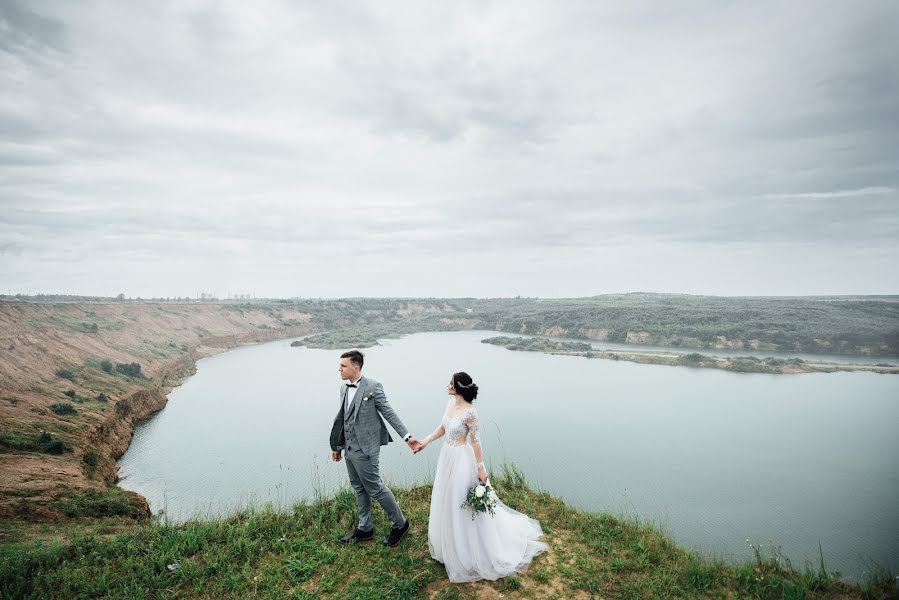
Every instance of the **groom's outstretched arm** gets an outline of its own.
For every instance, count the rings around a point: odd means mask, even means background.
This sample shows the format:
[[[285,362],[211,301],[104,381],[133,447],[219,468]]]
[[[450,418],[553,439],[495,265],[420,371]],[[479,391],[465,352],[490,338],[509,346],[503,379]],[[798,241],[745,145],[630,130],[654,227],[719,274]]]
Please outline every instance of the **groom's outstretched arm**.
[[[377,409],[380,414],[391,426],[401,438],[405,438],[409,432],[406,428],[403,423],[387,401],[386,395],[381,384],[377,383],[374,388],[372,395],[374,401]]]

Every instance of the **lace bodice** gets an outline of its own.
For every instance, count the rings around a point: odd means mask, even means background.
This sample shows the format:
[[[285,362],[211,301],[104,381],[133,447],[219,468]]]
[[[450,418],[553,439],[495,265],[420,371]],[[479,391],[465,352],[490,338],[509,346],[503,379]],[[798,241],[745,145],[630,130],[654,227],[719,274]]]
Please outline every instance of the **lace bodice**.
[[[466,438],[470,435],[473,443],[480,443],[480,426],[477,413],[473,406],[469,406],[458,412],[450,414],[453,409],[454,402],[452,399],[448,404],[444,413],[442,423],[444,427],[446,435],[445,443],[455,446],[466,444]]]

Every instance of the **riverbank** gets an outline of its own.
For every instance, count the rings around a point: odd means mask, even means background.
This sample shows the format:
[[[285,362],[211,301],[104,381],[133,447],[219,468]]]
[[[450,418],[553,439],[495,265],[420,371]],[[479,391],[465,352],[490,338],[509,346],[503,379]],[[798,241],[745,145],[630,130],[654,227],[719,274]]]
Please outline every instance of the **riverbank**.
[[[625,361],[638,363],[699,368],[711,368],[744,373],[790,374],[809,373],[826,373],[842,371],[863,371],[884,374],[899,374],[899,365],[883,363],[879,364],[868,364],[840,363],[794,358],[781,358],[746,356],[735,356],[731,357],[711,356],[695,353],[628,350],[595,350],[587,343],[557,341],[544,338],[530,338],[498,336],[482,340],[482,343],[500,346],[514,351],[541,352],[547,354]]]
[[[149,518],[151,512],[144,497],[116,488],[116,461],[129,446],[135,423],[164,408],[170,391],[195,372],[197,360],[242,345],[302,335],[319,330],[306,313],[269,307],[247,308],[205,304],[185,305],[1,303],[0,316],[0,521],[49,522],[87,517]]]
[[[251,303],[137,302],[94,301],[88,302],[0,301],[0,544],[4,539],[5,531],[82,518],[148,519],[151,512],[143,496],[117,488],[117,461],[128,448],[135,424],[165,407],[168,393],[196,371],[196,361],[236,347],[334,330],[342,331],[381,322],[380,334],[466,329],[475,324],[457,307],[431,301],[371,300],[306,300]]]
[[[692,551],[677,547],[668,536],[643,523],[610,515],[578,511],[546,493],[530,489],[517,469],[509,468],[492,477],[505,503],[541,521],[550,550],[536,558],[527,573],[490,582],[450,585],[441,566],[429,557],[427,537],[430,486],[394,490],[413,528],[398,548],[390,550],[377,543],[343,547],[335,539],[354,526],[355,498],[349,489],[314,503],[299,503],[284,511],[262,508],[243,512],[227,519],[171,525],[154,521],[121,529],[104,526],[56,531],[55,541],[47,544],[30,541],[0,547],[0,597],[31,598],[95,596],[126,597],[161,594],[197,598],[508,598],[750,598],[895,599],[897,591],[888,572],[856,585],[842,582],[822,564],[798,569],[757,548],[755,561],[735,565],[705,558]],[[388,529],[382,510],[374,512],[378,537]]]

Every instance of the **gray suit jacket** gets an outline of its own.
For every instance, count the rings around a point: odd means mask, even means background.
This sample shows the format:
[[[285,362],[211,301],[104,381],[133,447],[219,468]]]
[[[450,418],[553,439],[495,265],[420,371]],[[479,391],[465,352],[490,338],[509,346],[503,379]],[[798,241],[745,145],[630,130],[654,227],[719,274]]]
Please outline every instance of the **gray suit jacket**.
[[[392,441],[382,418],[386,419],[401,438],[406,436],[407,430],[388,402],[382,386],[379,382],[363,377],[359,380],[357,390],[352,404],[348,412],[345,412],[344,396],[346,388],[342,383],[339,389],[339,397],[340,407],[332,428],[331,447],[334,451],[341,450],[346,446],[344,431],[351,432],[361,450],[370,457],[380,452],[380,447]]]

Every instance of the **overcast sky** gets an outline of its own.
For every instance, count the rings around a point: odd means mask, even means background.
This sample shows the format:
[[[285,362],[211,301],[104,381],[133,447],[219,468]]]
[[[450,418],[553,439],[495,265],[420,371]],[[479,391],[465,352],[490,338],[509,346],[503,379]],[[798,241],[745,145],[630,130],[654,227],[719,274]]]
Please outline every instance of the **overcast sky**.
[[[160,296],[254,293],[258,296],[581,296],[630,290],[731,295],[899,293],[899,2],[520,2],[51,2],[0,2],[0,292]]]

